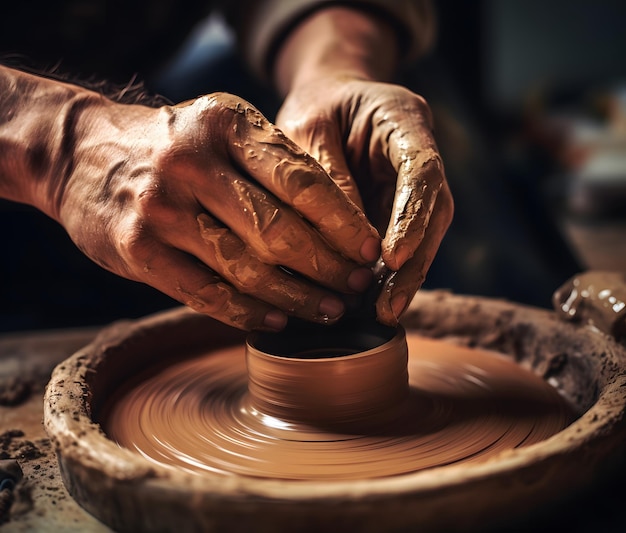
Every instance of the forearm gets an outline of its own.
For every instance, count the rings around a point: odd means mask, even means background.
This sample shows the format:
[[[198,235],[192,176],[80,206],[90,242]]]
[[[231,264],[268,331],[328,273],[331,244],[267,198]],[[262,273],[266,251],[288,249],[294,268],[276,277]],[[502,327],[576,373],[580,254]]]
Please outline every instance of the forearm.
[[[274,82],[281,94],[285,95],[295,87],[300,86],[325,74],[339,75],[358,79],[386,81],[393,75],[398,59],[398,42],[393,28],[387,21],[368,12],[357,9],[339,6],[329,6],[314,12],[292,30],[283,41],[276,56],[274,72]]]
[[[19,202],[33,205],[58,221],[59,204],[65,182],[71,170],[73,149],[76,142],[75,126],[78,115],[92,102],[102,99],[99,95],[80,87],[33,75],[0,65],[0,197]]]

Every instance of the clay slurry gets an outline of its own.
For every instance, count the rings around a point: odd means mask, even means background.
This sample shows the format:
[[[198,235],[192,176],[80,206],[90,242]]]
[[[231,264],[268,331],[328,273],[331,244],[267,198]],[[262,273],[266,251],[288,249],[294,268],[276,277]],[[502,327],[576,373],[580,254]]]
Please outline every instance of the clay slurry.
[[[195,358],[173,363],[157,373],[141,375],[111,396],[102,425],[107,435],[121,446],[139,452],[150,461],[172,466],[202,475],[207,473],[298,480],[343,480],[395,476],[453,463],[482,461],[502,451],[539,442],[562,430],[573,420],[572,412],[555,390],[541,379],[500,354],[457,346],[448,342],[428,339],[407,333],[410,394],[390,416],[364,431],[352,428],[286,421],[255,410],[247,388],[248,378],[243,345],[217,349]]]

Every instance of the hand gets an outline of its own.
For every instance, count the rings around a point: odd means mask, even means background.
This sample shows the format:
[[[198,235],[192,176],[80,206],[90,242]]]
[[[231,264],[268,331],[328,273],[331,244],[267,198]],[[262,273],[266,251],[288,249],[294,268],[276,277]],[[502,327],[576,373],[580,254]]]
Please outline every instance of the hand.
[[[343,293],[364,290],[371,280],[370,270],[358,266],[375,259],[380,248],[377,234],[359,209],[338,189],[311,157],[300,150],[248,103],[231,95],[215,94],[179,106],[157,110],[110,108],[112,128],[108,124],[80,150],[78,164],[66,186],[60,218],[79,247],[99,264],[123,276],[147,283],[193,308],[244,329],[260,328],[279,329],[285,325],[284,313],[319,322],[335,321],[343,314],[343,304],[331,291]],[[90,127],[101,126],[99,119]]]
[[[306,82],[292,85],[277,118],[277,123],[287,135],[317,159],[324,168],[358,206],[362,207],[384,236],[382,244],[382,260],[394,273],[386,282],[376,303],[378,320],[394,326],[423,281],[452,218],[453,203],[441,160],[433,137],[431,111],[423,98],[400,86],[339,75],[325,74],[314,79],[309,75]]]
[[[177,106],[157,108],[119,104],[81,88],[2,68],[0,82],[21,89],[6,93],[13,119],[0,128],[0,144],[15,157],[0,161],[0,191],[5,197],[35,205],[62,224],[78,247],[98,264],[118,275],[150,285],[191,307],[241,329],[282,329],[289,314],[317,322],[335,322],[345,309],[337,294],[364,290],[373,278],[370,269],[363,266],[376,260],[380,252],[380,237],[365,217],[314,161],[246,102],[229,94],[212,94]]]

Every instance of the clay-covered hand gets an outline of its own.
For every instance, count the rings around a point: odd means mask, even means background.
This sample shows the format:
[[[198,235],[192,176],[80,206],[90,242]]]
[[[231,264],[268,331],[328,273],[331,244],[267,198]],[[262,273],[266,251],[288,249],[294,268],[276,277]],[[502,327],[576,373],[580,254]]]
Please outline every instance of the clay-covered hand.
[[[330,75],[298,85],[289,92],[277,118],[277,123],[286,134],[316,158],[328,173],[357,204],[363,206],[368,216],[384,237],[382,244],[382,258],[386,266],[394,272],[383,287],[376,304],[378,320],[394,326],[423,281],[452,218],[453,202],[433,135],[431,113],[425,99],[398,85]]]
[[[370,265],[380,254],[380,237],[357,206],[351,202],[314,159],[299,148],[246,101],[229,94],[212,94],[175,106],[153,108],[141,105],[122,105],[85,89],[2,68],[0,72],[0,111],[11,119],[0,123],[0,147],[12,156],[0,159],[0,194],[9,199],[30,203],[61,223],[79,248],[95,262],[118,275],[150,285],[197,310],[242,329],[282,329],[289,314],[313,321],[333,323],[346,310],[339,294],[363,291],[372,280]]]
[[[108,110],[97,110],[108,118],[88,118],[89,110],[82,112],[91,136],[96,128],[101,134],[78,142],[76,162],[65,188],[59,214],[60,219],[80,248],[102,266],[133,280],[145,282],[195,309],[244,329],[262,328],[279,329],[285,324],[287,314],[318,322],[334,321],[343,313],[343,304],[333,292],[346,293],[364,290],[371,280],[370,270],[361,266],[374,260],[380,248],[378,233],[313,159],[294,144],[248,103],[230,94],[214,94],[177,106],[158,109],[110,105]]]

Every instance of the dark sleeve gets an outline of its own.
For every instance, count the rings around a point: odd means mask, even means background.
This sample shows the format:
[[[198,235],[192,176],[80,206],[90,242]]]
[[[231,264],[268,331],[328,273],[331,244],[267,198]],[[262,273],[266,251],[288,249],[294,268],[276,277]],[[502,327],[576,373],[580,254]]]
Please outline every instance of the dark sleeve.
[[[370,11],[386,19],[394,25],[397,29],[405,61],[414,60],[428,50],[434,42],[436,30],[435,12],[431,0],[362,0],[344,1],[320,0],[232,0],[219,3],[229,25],[235,30],[240,48],[246,60],[255,72],[264,79],[269,78],[275,54],[282,40],[291,28],[310,13],[327,6],[334,5],[349,6]]]

